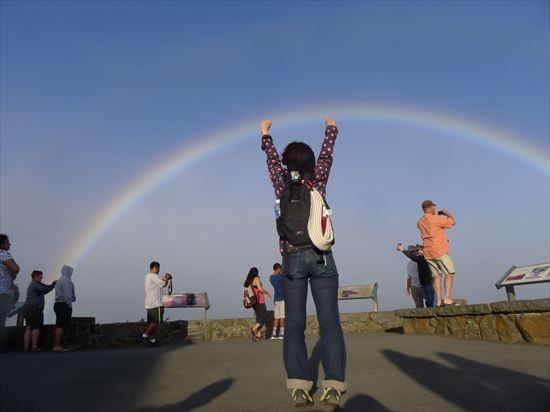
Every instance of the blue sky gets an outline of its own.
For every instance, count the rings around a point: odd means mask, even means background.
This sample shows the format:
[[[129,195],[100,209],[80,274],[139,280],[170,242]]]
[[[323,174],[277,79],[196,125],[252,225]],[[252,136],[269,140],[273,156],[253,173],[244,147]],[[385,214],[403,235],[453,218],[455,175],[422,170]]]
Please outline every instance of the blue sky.
[[[453,115],[513,134],[548,156],[550,99],[549,2],[121,2],[3,2],[1,6],[0,51],[0,229],[12,237],[14,255],[23,268],[18,283],[24,290],[31,270],[39,268],[55,278],[58,262],[97,213],[147,169],[163,162],[173,151],[201,136],[241,123],[298,108],[374,102]],[[337,242],[335,253],[343,284],[379,281],[383,310],[404,307],[412,302],[404,293],[406,261],[393,250],[395,242],[416,243],[420,201],[429,197],[456,214],[459,223],[449,234],[457,268],[456,295],[474,302],[501,300],[504,296],[493,284],[510,266],[550,260],[549,178],[489,148],[419,127],[343,118],[328,195],[335,212]],[[210,156],[156,188],[113,225],[75,272],[79,301],[75,314],[97,316],[100,321],[131,320],[142,318],[142,280],[150,260],[159,259],[164,269],[177,275],[179,289],[209,290],[215,317],[246,316],[240,305],[241,281],[250,266],[258,266],[265,276],[277,256],[272,217],[272,194],[258,140],[252,134]],[[278,148],[296,138],[305,139],[316,151],[323,134],[322,112],[318,121],[279,129],[274,117],[273,133]],[[549,296],[548,286],[521,287],[519,297]],[[342,310],[365,310],[366,304],[342,304]],[[97,295],[106,296],[108,304],[98,305]],[[174,312],[173,318],[195,314]]]

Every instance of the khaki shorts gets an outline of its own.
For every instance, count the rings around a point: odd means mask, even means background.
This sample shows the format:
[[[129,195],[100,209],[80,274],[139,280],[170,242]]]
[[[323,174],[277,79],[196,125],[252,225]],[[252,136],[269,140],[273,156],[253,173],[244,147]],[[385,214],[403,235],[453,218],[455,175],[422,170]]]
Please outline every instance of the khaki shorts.
[[[277,319],[284,319],[285,317],[285,302],[283,301],[275,301],[274,304],[275,304],[274,309],[274,318]]]
[[[455,274],[455,269],[454,264],[451,258],[448,254],[446,254],[436,259],[430,259],[426,261],[428,262],[433,276],[439,276],[440,273],[447,274]]]

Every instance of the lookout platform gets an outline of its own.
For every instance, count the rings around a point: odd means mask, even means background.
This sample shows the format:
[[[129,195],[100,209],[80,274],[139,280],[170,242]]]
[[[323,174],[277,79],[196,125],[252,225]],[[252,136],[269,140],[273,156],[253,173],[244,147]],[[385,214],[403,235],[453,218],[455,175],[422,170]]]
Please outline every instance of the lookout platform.
[[[138,347],[86,350],[64,353],[26,353],[16,352],[0,354],[0,362],[3,376],[0,388],[0,399],[2,412],[29,411],[105,411],[164,412],[179,411],[292,411],[289,394],[285,387],[285,374],[282,358],[282,341],[276,340],[258,343],[237,340],[169,345],[154,348]],[[442,336],[405,335],[394,333],[346,335],[348,356],[347,379],[349,390],[343,399],[343,411],[445,411],[468,410],[499,411],[546,411],[550,409],[550,351],[548,347],[528,343],[512,344],[458,339]],[[307,337],[311,369],[319,371],[319,382],[324,378],[320,364],[320,350],[317,337]],[[325,410],[317,403],[321,394],[319,390],[315,395],[316,405],[303,411]]]

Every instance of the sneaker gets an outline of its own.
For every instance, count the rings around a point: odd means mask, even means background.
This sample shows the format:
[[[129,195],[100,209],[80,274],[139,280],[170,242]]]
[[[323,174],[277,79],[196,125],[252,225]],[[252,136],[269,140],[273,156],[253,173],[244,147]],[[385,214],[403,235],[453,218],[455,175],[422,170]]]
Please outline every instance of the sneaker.
[[[314,401],[309,390],[299,389],[293,389],[291,395],[293,404],[297,407],[312,405],[314,404]]]
[[[155,345],[147,338],[142,337],[142,343],[144,346],[151,347]]]
[[[270,338],[270,340],[276,340],[280,338],[276,335],[272,335]]]
[[[284,335],[278,335],[277,339],[282,340],[284,339]]]
[[[342,395],[342,393],[338,390],[334,388],[325,388],[321,397],[320,402],[325,405],[336,406],[340,406],[340,402]]]

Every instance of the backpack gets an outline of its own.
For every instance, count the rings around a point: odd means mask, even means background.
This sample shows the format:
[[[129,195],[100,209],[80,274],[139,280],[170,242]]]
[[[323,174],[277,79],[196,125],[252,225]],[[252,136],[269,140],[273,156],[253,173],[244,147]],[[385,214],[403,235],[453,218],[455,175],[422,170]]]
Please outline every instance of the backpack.
[[[251,308],[257,304],[257,298],[251,286],[249,286],[244,290],[243,305],[246,309],[250,309]]]
[[[307,231],[307,225],[309,218],[311,203],[311,197],[308,187],[303,183],[301,179],[289,180],[286,180],[280,199],[280,215],[277,220],[277,231],[281,239],[286,241],[295,246],[307,246],[312,244]]]
[[[334,243],[334,239],[333,228],[331,218],[331,211],[323,197],[318,190],[314,188],[311,181],[303,179],[286,181],[280,200],[280,212],[277,219],[277,231],[281,239],[287,241],[294,246],[308,246],[312,245],[322,251],[329,251]]]

